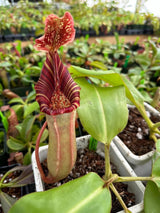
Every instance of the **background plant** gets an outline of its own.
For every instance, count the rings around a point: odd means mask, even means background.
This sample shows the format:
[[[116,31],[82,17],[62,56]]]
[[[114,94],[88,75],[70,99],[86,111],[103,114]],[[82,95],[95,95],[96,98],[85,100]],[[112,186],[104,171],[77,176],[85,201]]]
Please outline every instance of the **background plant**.
[[[40,74],[42,66],[43,60],[45,60],[45,56],[43,54],[39,54],[33,49],[33,45],[29,44],[27,47],[23,48],[22,45],[21,41],[17,41],[17,42],[11,44],[7,44],[4,52],[1,52],[0,56],[1,60],[0,64],[1,74],[1,83],[2,81],[3,88],[11,88],[23,86],[28,86],[32,83],[34,83],[36,79],[34,78],[38,78]]]
[[[124,40],[120,40],[118,35],[119,34],[115,33],[116,44],[111,44],[108,42],[103,42],[98,39],[96,43],[92,44],[89,43],[88,36],[84,39],[76,40],[73,45],[70,45],[67,49],[63,50],[67,53],[65,58],[63,55],[63,59],[66,63],[70,63],[73,65],[78,65],[82,67],[91,69],[93,68],[98,71],[101,70],[110,70],[114,71],[118,73],[124,73],[127,77],[127,78],[131,80],[135,87],[140,91],[143,96],[145,101],[149,102],[151,104],[154,97],[159,86],[159,42],[158,38],[154,40],[148,39],[148,42],[140,44],[139,44],[138,40],[139,40],[138,36],[135,42],[126,44]],[[82,47],[84,47],[83,53],[81,53]]]
[[[43,34],[43,27],[45,18],[50,14],[51,9],[55,15],[62,16],[66,10],[69,10],[72,14],[75,21],[75,27],[85,30],[89,30],[91,28],[95,30],[96,34],[99,34],[101,30],[100,31],[101,26],[105,26],[106,32],[104,33],[108,33],[113,30],[118,29],[118,30],[124,27],[124,26],[133,24],[140,25],[146,24],[147,25],[153,25],[155,32],[159,32],[158,31],[160,24],[159,18],[151,14],[135,13],[135,14],[125,10],[118,8],[115,1],[111,1],[111,3],[106,1],[104,2],[98,1],[93,7],[89,7],[86,2],[80,3],[77,1],[72,1],[71,5],[67,5],[61,4],[59,7],[56,3],[52,4],[48,4],[47,2],[43,2],[36,4],[26,1],[20,1],[15,5],[5,7],[1,6],[0,11],[1,9],[0,28],[1,34],[7,33],[11,33],[11,32],[15,34],[20,32],[24,33],[31,31],[35,32],[36,36]]]
[[[36,145],[36,141],[41,128],[38,122],[36,125],[35,121],[37,117],[38,119],[38,115],[34,115],[36,116],[27,116],[23,121],[23,122],[15,126],[18,131],[18,134],[16,138],[11,136],[9,138],[7,141],[7,144],[9,148],[13,151],[23,151],[24,153],[23,165],[29,165],[31,162],[31,155]],[[40,145],[44,145],[43,141],[44,142],[45,142],[48,136],[48,131],[49,130],[45,129],[42,136],[40,141]]]

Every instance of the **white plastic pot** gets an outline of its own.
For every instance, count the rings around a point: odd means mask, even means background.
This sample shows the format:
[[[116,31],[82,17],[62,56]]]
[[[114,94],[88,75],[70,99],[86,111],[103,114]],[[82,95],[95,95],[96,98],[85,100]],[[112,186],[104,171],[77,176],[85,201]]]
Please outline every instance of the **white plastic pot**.
[[[152,158],[154,154],[155,151],[151,151],[143,155],[139,156],[132,153],[129,149],[117,135],[113,140],[113,141],[118,148],[122,154],[124,156],[131,166],[136,174],[138,175],[136,176],[150,176],[151,174],[152,162]],[[145,103],[145,106],[146,110],[155,115],[160,115],[160,114],[156,109],[149,105],[150,104]],[[131,107],[135,107],[133,106],[128,106]]]
[[[133,170],[127,162],[113,142],[111,143],[110,152],[110,157],[112,162],[117,168],[117,172],[122,176],[136,176],[136,175]],[[141,181],[138,181],[134,182],[128,182],[128,190],[136,195],[136,205],[130,208],[129,208],[131,212],[136,213],[140,213],[143,209],[143,199],[145,187],[144,186]],[[35,181],[36,191],[44,191],[44,187],[43,182],[40,175],[37,165],[35,157],[35,152],[33,152],[32,157],[32,164]],[[88,136],[85,136],[77,138],[76,143],[77,141],[77,149],[84,148],[86,148],[88,145],[88,139],[90,138],[89,134]],[[45,160],[47,156],[47,152],[48,146],[46,145],[47,146],[40,147],[39,152],[40,160],[41,162]],[[104,146],[103,144],[99,142],[97,148],[97,153],[103,157],[104,157]],[[124,211],[121,211],[117,213],[124,213]]]

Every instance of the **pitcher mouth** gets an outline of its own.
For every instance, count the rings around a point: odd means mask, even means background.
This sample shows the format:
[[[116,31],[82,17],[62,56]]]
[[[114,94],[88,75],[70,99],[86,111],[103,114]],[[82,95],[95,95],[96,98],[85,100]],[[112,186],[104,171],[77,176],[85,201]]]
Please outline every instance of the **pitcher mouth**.
[[[40,106],[40,110],[45,113],[50,115],[54,115],[71,112],[72,111],[79,107],[80,103],[80,88],[73,80],[69,72],[65,66],[62,63],[57,52],[52,53],[52,52],[47,53],[47,57],[43,67],[42,70],[40,77],[36,85],[35,84],[36,95],[36,99]]]

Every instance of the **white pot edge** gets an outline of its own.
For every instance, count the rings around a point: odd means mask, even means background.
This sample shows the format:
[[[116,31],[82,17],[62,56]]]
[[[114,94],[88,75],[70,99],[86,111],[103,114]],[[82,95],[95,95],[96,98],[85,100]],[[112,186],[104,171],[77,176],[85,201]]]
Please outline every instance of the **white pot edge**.
[[[154,155],[154,151],[151,151],[145,154],[140,156],[133,154],[130,150],[123,142],[118,136],[115,136],[113,140],[113,141],[123,155],[129,163],[133,164],[134,165],[142,164],[146,161],[151,160],[152,156]]]
[[[133,170],[125,159],[120,152],[113,142],[111,143],[110,156],[111,160],[116,166],[118,162],[118,164],[117,169],[119,173],[122,172],[123,172],[123,176],[136,176],[135,172]],[[134,182],[129,182],[128,185],[129,190],[133,190],[133,193],[135,193],[137,200],[136,202],[137,204],[129,209],[135,213],[140,213],[143,209],[143,199],[145,187],[144,186],[141,181],[138,181]],[[42,182],[41,176],[37,167],[37,165],[35,157],[35,152],[33,152],[32,155],[32,165],[35,181],[36,192],[37,191],[44,191],[43,180]],[[77,146],[77,148],[82,148],[87,146],[89,137],[90,137],[88,134],[87,136],[83,136],[76,139],[77,143],[79,143]],[[47,153],[48,145],[47,145],[39,148],[40,157],[40,161],[43,161],[45,158],[46,160]],[[104,156],[103,149],[103,144],[101,143],[99,143],[98,148],[98,152],[99,154]],[[124,213],[124,211],[121,211],[117,213]],[[115,156],[116,153],[116,158]],[[41,155],[42,153],[42,157]],[[123,164],[123,168],[122,166]]]
[[[154,151],[151,151],[145,154],[140,156],[133,154],[123,142],[117,135],[113,140],[116,145],[119,149],[123,155],[124,155],[128,162],[134,165],[136,165],[144,163],[146,161],[151,160],[152,157],[154,153]],[[156,115],[159,114],[160,116],[160,112],[158,111],[150,105],[148,103],[144,103],[146,109]],[[129,107],[134,107],[136,106],[129,105]]]

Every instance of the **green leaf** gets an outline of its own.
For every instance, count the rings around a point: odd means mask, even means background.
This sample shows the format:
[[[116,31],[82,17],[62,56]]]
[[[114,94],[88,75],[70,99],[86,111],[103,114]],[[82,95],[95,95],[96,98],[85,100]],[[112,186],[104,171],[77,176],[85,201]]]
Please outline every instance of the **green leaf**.
[[[97,85],[100,85],[101,82],[102,81],[96,78],[90,77],[89,78],[91,81],[92,82]]]
[[[19,78],[19,75],[17,74],[15,74],[9,78],[13,81]]]
[[[32,76],[36,74],[38,77],[38,74],[42,73],[41,72],[41,68],[36,66],[31,66],[33,67],[29,67],[26,71],[27,74],[30,73],[32,74]]]
[[[160,139],[158,139],[156,143],[156,149],[159,153],[160,151]]]
[[[160,211],[160,192],[157,187],[157,186],[154,182],[150,181],[147,184],[145,191],[144,198],[144,209],[145,213],[159,213]]]
[[[17,97],[19,98],[14,98],[9,101],[9,104],[16,103],[21,103],[23,106],[25,103],[22,99],[22,98]]]
[[[93,67],[95,67],[102,70],[107,70],[107,68],[105,64],[99,61],[92,61],[94,62],[90,62],[90,65]]]
[[[90,134],[97,140],[109,144],[114,137],[121,131],[123,130],[127,123],[128,117],[128,110],[127,106],[126,101],[125,91],[123,86],[115,87],[98,87],[94,85],[89,84],[85,79],[77,79],[76,81],[81,88],[80,95],[80,106],[78,109],[78,113],[82,124],[85,130]]]
[[[153,53],[154,58],[156,56],[158,52],[158,48],[157,48],[155,43],[154,42],[150,40],[149,42],[151,46]]]
[[[139,67],[133,67],[135,68],[131,68],[128,70],[128,74],[131,75],[140,75],[140,73],[142,69]]]
[[[158,158],[154,163],[152,169],[152,176],[157,177],[155,176],[160,177],[160,158]]]
[[[36,95],[35,90],[34,90],[30,92],[27,97],[27,103],[30,101],[35,100]]]
[[[115,59],[119,59],[120,57],[120,53],[116,52],[118,53],[114,53],[114,57]]]
[[[156,160],[160,157],[160,152],[159,152],[156,150],[153,155],[152,158],[152,166]]]
[[[2,62],[0,63],[0,67],[5,68],[12,66],[12,63],[5,61],[7,62]]]
[[[159,189],[160,189],[160,157],[158,158],[154,161],[154,163],[152,167],[152,174],[153,180],[156,184]]]
[[[21,55],[21,49],[22,51],[21,45],[21,41],[16,41],[17,45],[16,44],[16,49],[17,49],[20,55]]]
[[[61,212],[66,213],[82,213],[86,212],[99,213],[110,213],[111,207],[111,195],[109,189],[105,187],[103,187],[104,183],[102,179],[95,173],[89,173],[82,177],[62,185],[62,186],[55,188],[42,192],[37,192],[29,194],[23,197],[15,203],[8,213],[18,213],[16,212],[28,213],[28,208],[30,213],[36,213],[34,212],[43,213],[45,212],[50,213],[57,213]]]
[[[126,91],[126,95],[129,100],[130,98],[130,100],[135,106],[140,105],[142,106],[140,107],[144,107],[144,99],[142,95],[140,93],[134,86],[126,77],[127,76],[122,75],[121,78],[122,76],[123,81]]]
[[[17,125],[16,124],[16,128],[20,134],[22,127],[22,123],[21,123]]]
[[[49,130],[45,129],[41,137],[40,142],[41,143],[42,143],[47,139],[48,135],[48,131]],[[34,143],[35,144],[40,131],[40,129],[34,136],[32,139],[32,143]]]
[[[153,101],[153,100],[148,93],[149,92],[147,92],[144,90],[142,90],[141,93],[143,97],[145,102],[150,103]]]
[[[20,133],[22,138],[25,138],[23,139],[27,142],[31,140],[32,132],[32,128],[36,118],[36,116],[29,116],[25,118],[22,124],[22,128]]]
[[[38,28],[37,30],[36,28],[35,35],[38,36],[39,36],[44,33],[44,29],[42,29]]]
[[[24,82],[29,83],[33,83],[33,80],[31,79],[27,76],[23,76],[21,80]]]
[[[10,136],[10,139],[7,140],[7,146],[12,150],[19,151],[25,149],[26,145],[20,140],[14,138]]]
[[[88,146],[89,150],[91,150],[96,151],[97,149],[97,147],[98,141],[91,136],[89,140],[89,145]]]
[[[7,194],[1,191],[0,192],[0,199],[2,207],[4,213],[8,213],[9,210],[12,206],[17,200],[17,199],[11,197]]]
[[[134,85],[136,86],[139,85],[139,80],[140,82],[141,76],[139,75],[131,75],[130,78],[130,80],[133,84]]]
[[[70,72],[75,81],[76,81],[77,77],[94,77],[102,80],[114,86],[118,86],[122,85],[125,86],[126,94],[127,98],[130,99],[131,102],[137,106],[138,105],[143,105],[144,100],[141,94],[140,93],[134,86],[126,77],[127,76],[117,73],[116,73],[110,70],[104,71],[99,71],[89,70],[75,66],[70,66],[69,69]]]
[[[5,117],[1,111],[0,112],[0,116],[4,127],[6,132],[8,132],[8,121],[6,117]]]
[[[145,55],[139,54],[141,55],[136,55],[135,58],[136,62],[141,66],[143,70],[145,70],[149,67],[151,63],[149,59],[150,58],[145,57],[147,56]]]
[[[155,71],[160,70],[160,66],[154,66],[149,69]]]
[[[2,93],[3,89],[3,87],[1,83],[0,84],[0,95]]]
[[[17,104],[15,105],[14,105],[11,107],[16,113],[21,109],[23,108],[23,105]]]
[[[28,165],[31,164],[31,153],[27,152],[24,156],[23,163],[24,165]]]
[[[38,102],[34,101],[36,102],[34,102],[26,106],[24,113],[24,118],[25,118],[33,112],[38,110],[39,108],[39,106]]]

